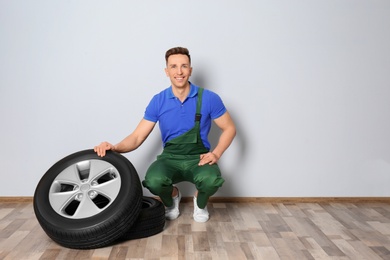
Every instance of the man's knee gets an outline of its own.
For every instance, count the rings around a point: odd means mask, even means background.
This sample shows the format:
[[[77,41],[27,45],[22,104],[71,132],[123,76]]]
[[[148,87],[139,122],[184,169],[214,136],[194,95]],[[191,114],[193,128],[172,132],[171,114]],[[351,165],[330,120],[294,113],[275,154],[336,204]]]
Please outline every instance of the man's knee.
[[[172,182],[168,177],[164,176],[149,176],[151,177],[146,176],[144,181],[142,183],[144,187],[148,189],[154,194],[160,194],[163,190],[172,185]]]
[[[213,193],[217,191],[223,184],[224,183],[224,179],[219,175],[215,174],[210,174],[204,173],[206,174],[201,174],[195,177],[195,183],[196,185],[198,190],[201,191],[208,193]]]

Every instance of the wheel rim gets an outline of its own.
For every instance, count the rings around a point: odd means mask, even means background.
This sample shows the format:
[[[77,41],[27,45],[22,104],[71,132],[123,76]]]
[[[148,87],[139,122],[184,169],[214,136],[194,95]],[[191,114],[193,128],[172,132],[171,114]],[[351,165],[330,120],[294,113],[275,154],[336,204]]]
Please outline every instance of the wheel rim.
[[[88,160],[79,162],[68,167],[59,174],[54,180],[50,188],[49,195],[49,202],[54,211],[60,215],[72,219],[78,219],[91,217],[97,215],[111,205],[118,195],[121,188],[121,178],[119,172],[112,164],[102,160]]]

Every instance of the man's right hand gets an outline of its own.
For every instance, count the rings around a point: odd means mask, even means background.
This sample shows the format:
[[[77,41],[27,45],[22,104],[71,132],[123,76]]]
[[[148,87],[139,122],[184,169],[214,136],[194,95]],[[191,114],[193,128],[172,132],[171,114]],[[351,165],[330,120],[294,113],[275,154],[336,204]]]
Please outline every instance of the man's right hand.
[[[103,157],[106,155],[106,151],[109,150],[115,151],[115,149],[114,145],[111,144],[107,142],[103,142],[97,146],[94,147],[94,151],[96,152],[98,156]]]

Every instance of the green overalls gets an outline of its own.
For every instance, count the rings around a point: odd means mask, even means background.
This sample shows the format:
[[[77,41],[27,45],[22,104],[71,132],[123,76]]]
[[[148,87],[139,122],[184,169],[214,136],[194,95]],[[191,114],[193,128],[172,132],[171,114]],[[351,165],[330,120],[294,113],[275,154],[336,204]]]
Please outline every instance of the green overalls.
[[[203,145],[200,134],[200,127],[201,109],[203,88],[199,88],[198,93],[197,105],[195,119],[195,126],[185,133],[167,142],[162,153],[158,156],[156,161],[151,164],[147,171],[144,182],[142,182],[143,186],[149,189],[151,193],[160,197],[165,206],[170,207],[173,203],[172,196],[173,184],[185,181],[193,183],[198,191],[197,202],[199,208],[204,208],[207,204],[209,197],[213,195],[224,182],[217,164],[199,166],[200,155],[210,151]]]

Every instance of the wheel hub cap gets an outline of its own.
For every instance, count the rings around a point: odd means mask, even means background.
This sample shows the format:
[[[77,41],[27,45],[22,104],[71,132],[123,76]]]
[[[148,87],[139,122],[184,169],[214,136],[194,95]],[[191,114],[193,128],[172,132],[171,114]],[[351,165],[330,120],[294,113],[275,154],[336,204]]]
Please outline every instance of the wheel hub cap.
[[[80,189],[82,192],[88,191],[90,189],[90,185],[88,184],[83,184]]]

